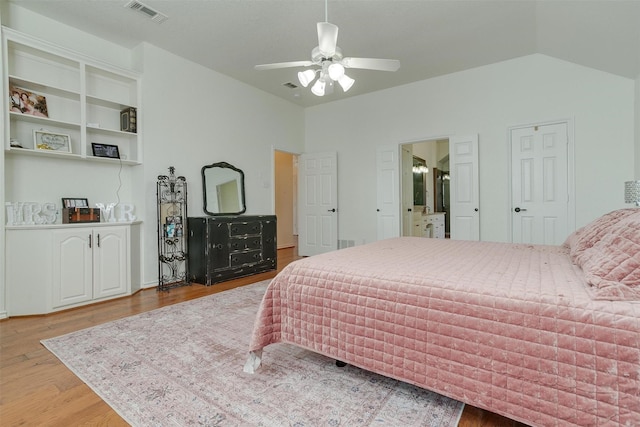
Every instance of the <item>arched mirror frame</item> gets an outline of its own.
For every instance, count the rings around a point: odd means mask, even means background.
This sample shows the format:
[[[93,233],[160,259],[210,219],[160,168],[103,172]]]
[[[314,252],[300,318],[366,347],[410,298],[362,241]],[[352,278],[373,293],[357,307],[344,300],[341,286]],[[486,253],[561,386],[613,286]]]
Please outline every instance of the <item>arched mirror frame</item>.
[[[203,166],[201,171],[203,190],[203,209],[206,214],[213,216],[238,215],[246,212],[245,190],[244,181],[244,175],[243,171],[226,162],[219,162]],[[206,171],[215,168],[230,169],[238,173],[239,177],[239,195],[240,208],[238,211],[230,212],[213,212],[208,205],[207,200],[207,176]],[[210,187],[215,187],[216,183],[210,183]]]

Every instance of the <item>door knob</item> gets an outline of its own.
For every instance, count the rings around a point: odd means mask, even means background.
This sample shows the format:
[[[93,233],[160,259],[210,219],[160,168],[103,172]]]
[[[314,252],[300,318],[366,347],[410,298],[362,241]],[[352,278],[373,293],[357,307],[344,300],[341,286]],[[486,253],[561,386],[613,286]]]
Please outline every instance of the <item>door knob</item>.
[[[336,212],[336,210],[334,207],[333,209],[329,209],[328,212]]]
[[[522,209],[518,207],[517,207],[513,210],[517,213],[523,211],[523,212],[527,210],[526,209]]]

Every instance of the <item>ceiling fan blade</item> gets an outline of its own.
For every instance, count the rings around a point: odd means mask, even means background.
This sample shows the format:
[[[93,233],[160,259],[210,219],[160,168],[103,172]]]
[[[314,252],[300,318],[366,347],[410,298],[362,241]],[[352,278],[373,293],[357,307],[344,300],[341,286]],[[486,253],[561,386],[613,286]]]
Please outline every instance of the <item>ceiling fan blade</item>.
[[[348,57],[342,59],[341,64],[346,68],[350,68],[365,69],[383,71],[397,71],[400,67],[400,60],[385,59],[365,58],[356,58]]]
[[[268,70],[284,68],[297,67],[305,67],[310,66],[315,64],[311,61],[294,61],[292,62],[285,62],[268,64],[256,65],[254,68],[257,70]]]
[[[335,54],[337,42],[338,32],[338,28],[336,25],[326,22],[317,22],[318,41],[318,45],[320,52],[324,57],[329,58]]]

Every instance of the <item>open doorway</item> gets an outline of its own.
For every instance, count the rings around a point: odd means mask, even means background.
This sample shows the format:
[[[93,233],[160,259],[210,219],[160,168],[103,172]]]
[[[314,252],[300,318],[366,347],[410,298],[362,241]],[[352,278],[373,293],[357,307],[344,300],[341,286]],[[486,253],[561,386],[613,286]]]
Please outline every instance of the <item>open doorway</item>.
[[[402,177],[402,230],[404,236],[443,238],[450,238],[450,199],[449,184],[450,180],[449,167],[449,138],[438,139],[421,141],[402,145],[401,173]]]
[[[277,248],[280,249],[293,247],[297,247],[298,238],[297,215],[297,191],[298,175],[297,171],[298,155],[284,151],[274,150],[274,199],[275,212],[277,219]]]

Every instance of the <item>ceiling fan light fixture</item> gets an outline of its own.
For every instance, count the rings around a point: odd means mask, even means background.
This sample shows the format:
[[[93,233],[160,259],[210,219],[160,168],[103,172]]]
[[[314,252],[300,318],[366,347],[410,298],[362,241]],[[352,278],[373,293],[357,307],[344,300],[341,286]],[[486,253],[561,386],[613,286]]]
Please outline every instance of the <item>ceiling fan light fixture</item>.
[[[345,71],[344,67],[343,65],[339,63],[335,62],[330,65],[329,65],[327,70],[330,77],[333,81],[337,81],[344,75]]]
[[[312,85],[311,91],[314,95],[319,96],[324,96],[325,92],[325,81],[321,78],[319,78],[313,86]]]
[[[298,73],[298,78],[301,84],[305,87],[306,87],[315,79],[316,71],[311,69],[307,69],[307,70],[299,72]]]
[[[351,78],[345,74],[343,74],[338,80],[338,82],[342,88],[344,92],[347,92],[353,85],[355,81],[355,80]]]

